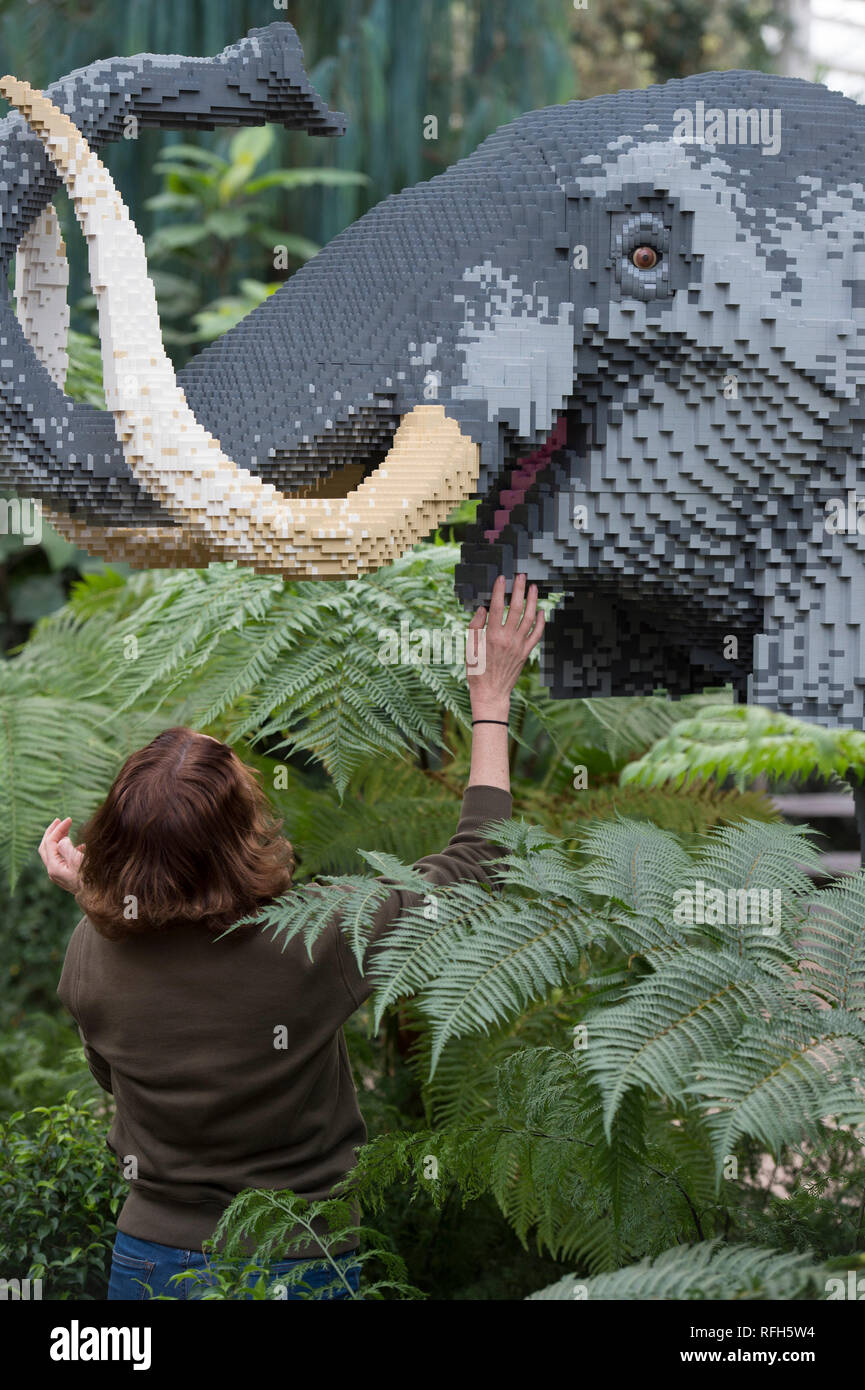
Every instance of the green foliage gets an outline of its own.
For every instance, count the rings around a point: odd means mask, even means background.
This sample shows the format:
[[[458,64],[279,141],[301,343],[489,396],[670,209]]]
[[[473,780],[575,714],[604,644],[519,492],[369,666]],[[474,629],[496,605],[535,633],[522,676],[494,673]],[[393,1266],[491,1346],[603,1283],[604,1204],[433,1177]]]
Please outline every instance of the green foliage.
[[[147,739],[141,737],[148,728],[152,738],[158,725],[146,718],[117,718],[115,710],[98,699],[100,652],[83,642],[71,652],[71,630],[51,621],[57,643],[56,662],[38,645],[29,646],[19,658],[0,663],[0,799],[5,809],[5,833],[0,839],[0,867],[13,888],[19,871],[31,855],[52,815],[71,816],[77,825],[99,804],[125,756]],[[61,658],[65,640],[70,662],[64,666]]]
[[[668,788],[655,789],[629,783],[623,786],[604,783],[596,787],[570,791],[564,795],[552,797],[529,785],[520,785],[515,798],[528,815],[566,838],[571,831],[577,840],[586,823],[619,817],[637,821],[649,821],[680,836],[698,836],[723,823],[735,823],[744,819],[777,821],[781,818],[766,794],[756,791],[725,790],[712,783],[700,784],[673,792]]]
[[[170,723],[187,722],[248,749],[286,818],[288,833],[301,843],[310,830],[309,869],[344,866],[349,838],[369,811],[368,831],[378,828],[379,846],[410,858],[432,850],[435,827],[447,823],[447,798],[457,799],[466,775],[470,733],[468,691],[462,665],[388,660],[388,633],[461,632],[467,620],[453,593],[454,547],[425,545],[376,574],[349,581],[287,583],[222,564],[203,571],[147,572],[125,577],[104,569],[77,583],[65,608],[40,623],[20,655],[0,668],[0,779],[13,832],[0,853],[12,880],[42,832],[44,811],[52,806],[78,820],[104,795],[122,750],[131,751]],[[681,707],[661,698],[623,702],[625,708],[599,715],[596,702],[555,702],[539,687],[536,662],[526,669],[514,695],[515,789],[525,789],[539,818],[547,796],[547,815],[560,827],[583,816],[570,784],[576,739],[602,742],[609,757],[641,751],[678,717]],[[355,808],[340,842],[325,830],[330,808],[338,804],[321,784],[322,771]],[[694,802],[694,824],[705,825],[736,811],[731,801],[710,811],[711,793]],[[301,779],[294,765],[305,760],[319,766],[318,780]],[[445,755],[452,761],[443,777],[433,764]],[[607,795],[597,792],[598,815]],[[395,760],[406,760],[394,776]]]
[[[272,162],[276,135],[273,126],[254,126],[240,130],[229,139],[225,154],[195,144],[176,143],[167,147],[153,170],[165,180],[162,191],[148,199],[145,205],[149,211],[179,215],[182,220],[162,223],[147,243],[149,261],[158,269],[155,278],[166,342],[185,344],[217,338],[278,287],[279,280],[264,285],[248,277],[239,279],[239,292],[229,293],[234,248],[241,238],[250,238],[265,248],[270,269],[306,260],[320,249],[316,243],[278,228],[273,195],[277,190],[316,186],[343,187],[367,183],[365,175],[347,170],[323,167],[259,170],[263,162]],[[205,284],[221,292],[205,306]],[[187,323],[191,315],[195,328],[192,332],[173,325],[177,319]],[[165,276],[158,273],[159,263],[166,261],[175,268]]]
[[[460,791],[438,776],[434,777],[409,763],[379,760],[363,767],[353,777],[341,801],[331,784],[314,785],[310,776],[284,764],[275,769],[271,760],[246,754],[265,774],[265,786],[277,779],[279,785],[268,791],[283,820],[284,829],[300,859],[296,880],[322,873],[349,873],[356,867],[358,850],[379,850],[393,855],[407,863],[439,850],[453,833],[460,806]]]
[[[88,334],[70,329],[68,335],[68,365],[65,387],[66,393],[75,400],[90,404],[101,410],[106,409],[103,383],[101,347],[97,339]]]
[[[5,1276],[43,1280],[43,1298],[57,1300],[102,1300],[105,1295],[115,1232],[114,1221],[125,1185],[119,1177],[116,1162],[105,1144],[105,1120],[100,1101],[81,1098],[71,1090],[61,1104],[35,1108],[29,1120],[36,1119],[35,1134],[27,1117],[17,1110],[0,1127],[0,1260]]]
[[[56,1007],[56,990],[66,945],[81,912],[74,900],[50,882],[40,861],[34,854],[26,860],[14,892],[10,892],[5,881],[0,878],[0,916],[4,924],[0,936],[0,975],[3,999],[8,1006],[17,1009],[52,1009]]]
[[[205,1301],[239,1299],[250,1289],[253,1301],[285,1297],[286,1288],[304,1299],[331,1299],[339,1289],[352,1299],[380,1300],[387,1295],[400,1298],[423,1298],[423,1294],[407,1282],[404,1261],[390,1249],[378,1232],[358,1224],[356,1211],[350,1200],[338,1196],[322,1201],[309,1201],[288,1190],[247,1189],[238,1194],[223,1214],[211,1240],[205,1244],[210,1263],[204,1272],[190,1271],[173,1277],[172,1284],[188,1281],[194,1286],[194,1297]],[[362,1267],[359,1292],[353,1292],[338,1261],[339,1247],[351,1249],[355,1245],[361,1246],[351,1262]],[[309,1244],[318,1245],[319,1253],[271,1279],[267,1267],[299,1257],[295,1252]],[[312,1266],[325,1262],[333,1272],[330,1281],[318,1288],[305,1283],[304,1277]],[[254,1247],[254,1257],[249,1254],[250,1244]]]
[[[19,657],[0,666],[0,782],[9,828],[2,845],[0,861],[13,878],[44,828],[46,811],[53,806],[77,822],[103,797],[121,758],[173,721],[209,727],[234,742],[249,738],[273,757],[286,750],[318,759],[342,793],[353,775],[379,759],[441,744],[443,710],[468,725],[468,695],[463,672],[454,667],[380,662],[384,628],[397,630],[404,619],[423,629],[452,629],[465,623],[452,591],[453,549],[429,547],[376,574],[357,581],[289,584],[224,565],[200,571],[136,574],[125,581],[110,571],[86,577],[74,591],[68,606],[39,625]]]
[[[670,783],[677,787],[715,776],[720,782],[732,775],[740,787],[766,773],[774,779],[797,779],[817,773],[827,777],[855,774],[861,779],[865,774],[865,733],[845,728],[826,728],[758,706],[711,706],[677,724],[639,760],[628,765],[622,773],[622,782],[650,787]]]
[[[806,1255],[791,1255],[748,1245],[726,1246],[715,1240],[698,1244],[676,1247],[663,1253],[654,1261],[647,1259],[626,1268],[583,1281],[571,1275],[532,1295],[530,1299],[551,1300],[596,1299],[611,1300],[686,1300],[695,1299],[786,1300],[807,1297],[825,1285],[825,1273],[811,1265]]]
[[[679,724],[684,717],[695,717],[708,706],[713,707],[726,695],[731,701],[733,692],[728,689],[672,701],[663,692],[647,697],[614,697],[602,699],[589,698],[576,701],[551,701],[544,725],[561,749],[602,752],[613,766],[621,766],[630,758],[654,745]],[[568,783],[573,775],[569,763],[566,769]],[[549,789],[558,790],[554,784]]]
[[[433,1127],[384,1131],[364,1151],[353,1181],[361,1202],[375,1210],[395,1185],[440,1208],[456,1193],[462,1203],[491,1195],[518,1236],[593,1272],[618,1269],[682,1243],[724,1235],[732,1244],[751,1244],[757,1227],[764,1241],[816,1250],[812,1259],[850,1254],[858,1237],[845,1199],[831,1222],[826,1192],[855,1191],[865,1176],[855,1130],[865,1120],[857,1081],[865,1061],[861,934],[852,930],[865,876],[818,895],[803,868],[815,855],[799,828],[750,822],[713,831],[690,853],[671,834],[651,825],[619,821],[593,824],[584,832],[579,863],[545,831],[512,823],[488,832],[511,850],[494,893],[472,883],[431,890],[437,912],[410,907],[374,957],[374,1018],[409,993],[416,1059]],[[308,889],[303,910],[287,901],[268,912],[278,932],[304,930],[309,943],[361,880]],[[678,920],[679,891],[699,882],[723,895],[724,912],[713,921]],[[798,1203],[783,1213],[753,1164],[760,1151],[772,1153]],[[372,901],[370,884],[349,924],[356,946]],[[761,899],[741,901],[742,889],[765,893],[771,916],[755,916]],[[839,1143],[848,1145],[843,1163],[829,1160]],[[398,880],[398,866],[387,864],[388,879]]]
[[[14,1013],[7,1004],[3,1009],[3,1028],[0,1032],[0,1113],[6,1114],[40,1104],[59,1104],[71,1088],[86,1097],[98,1098],[102,1095],[87,1066],[76,1029],[68,1015],[57,1012],[29,1012],[23,1015]]]

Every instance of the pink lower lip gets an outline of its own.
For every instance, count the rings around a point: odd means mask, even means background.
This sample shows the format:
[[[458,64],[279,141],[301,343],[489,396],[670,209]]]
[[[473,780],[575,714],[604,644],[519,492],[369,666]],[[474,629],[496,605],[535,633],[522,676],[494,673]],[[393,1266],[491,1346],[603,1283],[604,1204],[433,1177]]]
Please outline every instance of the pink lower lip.
[[[565,446],[567,434],[567,422],[564,413],[559,418],[546,440],[535,452],[517,460],[510,472],[509,487],[500,494],[500,509],[496,510],[493,528],[484,533],[486,541],[496,541],[509,520],[512,510],[523,501],[539,472],[545,467],[553,453]]]

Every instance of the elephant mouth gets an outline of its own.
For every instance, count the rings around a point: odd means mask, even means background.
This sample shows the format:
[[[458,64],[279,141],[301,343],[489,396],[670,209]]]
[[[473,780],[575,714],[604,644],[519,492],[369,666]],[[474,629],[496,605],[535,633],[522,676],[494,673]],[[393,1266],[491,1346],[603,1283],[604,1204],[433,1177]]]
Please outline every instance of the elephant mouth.
[[[554,469],[557,457],[568,445],[572,427],[572,418],[567,410],[558,414],[550,430],[540,445],[529,453],[521,453],[518,441],[508,441],[507,452],[511,459],[503,471],[501,486],[478,515],[478,523],[484,540],[490,543],[499,542],[506,528],[517,519],[517,511],[531,500],[531,493]]]

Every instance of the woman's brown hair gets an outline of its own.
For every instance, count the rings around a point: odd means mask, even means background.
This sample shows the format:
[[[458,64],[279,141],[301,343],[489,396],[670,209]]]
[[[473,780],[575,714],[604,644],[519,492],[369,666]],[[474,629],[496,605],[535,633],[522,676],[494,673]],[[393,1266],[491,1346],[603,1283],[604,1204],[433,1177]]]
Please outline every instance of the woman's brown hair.
[[[112,940],[185,923],[198,923],[211,930],[220,930],[291,888],[294,857],[255,775],[228,746],[185,727],[170,728],[127,759],[104,802],[78,834],[83,847],[78,902],[95,927]]]

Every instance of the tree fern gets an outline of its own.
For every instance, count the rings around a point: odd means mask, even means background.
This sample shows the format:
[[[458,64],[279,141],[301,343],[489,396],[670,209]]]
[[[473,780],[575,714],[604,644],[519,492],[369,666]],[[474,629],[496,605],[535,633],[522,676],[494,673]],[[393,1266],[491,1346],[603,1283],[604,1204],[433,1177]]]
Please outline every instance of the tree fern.
[[[101,788],[108,785],[124,756],[144,737],[152,736],[146,724],[118,719],[112,710],[90,700],[74,700],[36,694],[13,665],[0,664],[0,798],[5,809],[4,833],[0,838],[0,867],[13,888],[20,868],[32,853],[52,817],[70,815],[77,824],[98,806]]]
[[[573,749],[590,749],[604,752],[615,765],[636,753],[641,753],[654,745],[687,717],[694,717],[708,705],[713,706],[725,697],[723,692],[715,692],[711,695],[697,695],[674,701],[664,694],[635,697],[616,697],[555,702],[543,690],[532,703],[531,710],[541,717],[543,726],[553,740],[563,761],[566,778],[569,782]],[[732,699],[731,689],[726,697]]]
[[[816,995],[865,1019],[865,890],[865,874],[861,873],[847,877],[813,897],[803,928],[803,939],[800,947],[803,979]]]
[[[740,787],[766,773],[776,779],[793,779],[814,773],[845,776],[854,768],[860,776],[865,770],[865,733],[845,728],[829,729],[758,706],[708,705],[697,714],[674,725],[642,758],[623,769],[622,782],[656,787],[668,782],[677,786],[714,777],[720,782],[732,774]]]
[[[750,1299],[787,1300],[813,1293],[826,1282],[814,1259],[805,1254],[793,1255],[748,1245],[726,1245],[713,1241],[670,1249],[653,1260],[646,1259],[626,1268],[586,1280],[576,1276],[569,1276],[530,1296],[532,1300],[627,1300]]]
[[[786,1144],[819,1139],[825,1121],[849,1112],[857,1103],[856,1079],[865,1061],[865,1024],[838,1008],[829,1014],[817,1012],[777,1021],[773,1026],[758,1020],[749,1021],[727,1053],[719,1059],[699,1063],[698,1078],[687,1088],[707,1105],[706,1123],[712,1136],[719,1180],[725,1163],[744,1134],[756,1138],[774,1155],[780,1154]]]
[[[647,788],[633,784],[604,783],[575,792],[568,778],[562,792],[557,797],[535,784],[522,781],[515,776],[516,800],[525,814],[553,829],[564,838],[578,840],[587,822],[620,818],[650,822],[662,829],[673,831],[679,837],[694,837],[721,823],[735,823],[743,819],[777,822],[782,819],[767,795],[756,791],[741,792],[723,789],[712,783],[703,783],[675,790],[668,788]]]
[[[300,858],[302,875],[349,872],[356,866],[358,849],[381,849],[408,863],[440,850],[453,834],[459,813],[459,795],[409,764],[376,760],[353,777],[341,802],[332,785],[319,786],[287,764],[278,766],[280,786],[268,791]],[[274,762],[245,752],[273,781],[275,768]]]
[[[201,1299],[238,1297],[237,1289],[251,1272],[264,1274],[268,1265],[285,1260],[304,1245],[313,1244],[319,1248],[315,1256],[301,1261],[292,1270],[279,1275],[278,1284],[296,1286],[300,1297],[330,1298],[337,1289],[350,1298],[380,1299],[384,1290],[407,1298],[424,1297],[419,1290],[408,1284],[404,1261],[390,1249],[380,1233],[358,1224],[357,1213],[350,1202],[340,1195],[313,1202],[288,1190],[246,1189],[237,1195],[223,1213],[207,1247],[219,1271],[226,1262],[236,1261],[237,1271],[224,1274],[212,1289],[203,1289]],[[355,1295],[337,1261],[336,1251],[350,1241],[359,1246],[352,1262],[361,1266],[362,1289]],[[331,1267],[331,1283],[313,1292],[303,1292],[304,1276],[313,1265],[323,1263]],[[383,1265],[383,1277],[366,1277],[367,1266]],[[259,1293],[263,1298],[267,1293],[266,1280],[262,1279]],[[249,1243],[255,1243],[255,1258],[249,1255]]]
[[[631,988],[624,1003],[603,1012],[591,1026],[586,1065],[604,1090],[606,1128],[609,1133],[616,1110],[630,1086],[648,1087],[670,1097],[681,1097],[698,1061],[732,1045],[741,1033],[747,1018],[765,1011],[771,1015],[781,1015],[791,1004],[775,981],[753,964],[731,953],[692,949],[661,965],[654,973]]]
[[[581,840],[581,848],[589,861],[583,876],[583,882],[589,891],[620,904],[642,922],[662,924],[664,942],[684,939],[684,933],[674,931],[670,938],[675,888],[689,881],[693,871],[692,861],[684,848],[671,833],[651,825],[617,820],[588,826]]]

